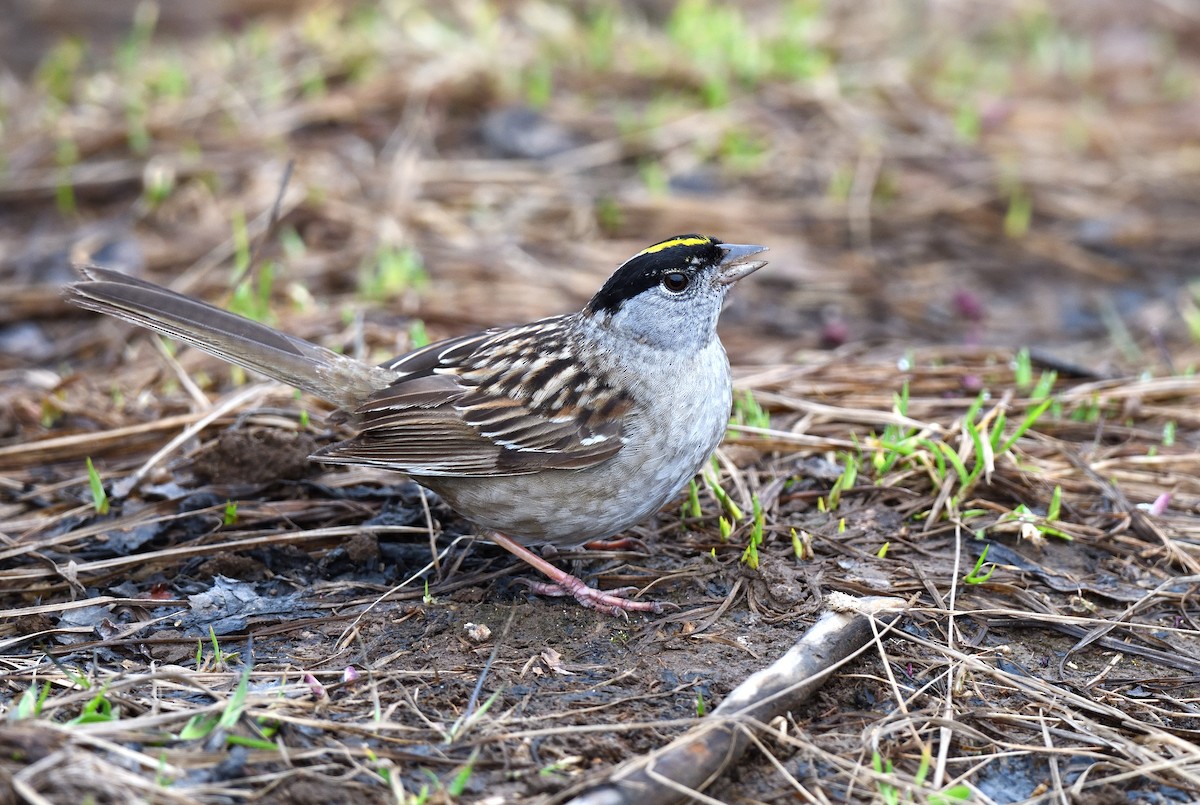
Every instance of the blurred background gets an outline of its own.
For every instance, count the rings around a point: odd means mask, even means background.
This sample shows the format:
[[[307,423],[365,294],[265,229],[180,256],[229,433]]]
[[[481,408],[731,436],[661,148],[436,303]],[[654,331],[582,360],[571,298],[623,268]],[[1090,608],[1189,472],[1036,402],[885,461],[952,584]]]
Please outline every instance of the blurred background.
[[[102,355],[91,317],[62,305],[57,287],[72,277],[71,260],[93,259],[238,309],[303,335],[381,359],[424,340],[580,307],[616,265],[652,241],[691,231],[771,246],[771,266],[737,289],[722,327],[735,364],[806,362],[936,347],[952,362],[956,350],[1025,346],[1083,372],[1188,371],[1200,336],[1200,96],[1200,5],[1186,0],[1003,0],[719,2],[712,0],[549,3],[538,0],[474,0],[349,2],[5,0],[0,6],[0,365],[9,384],[52,383],[31,371]]]

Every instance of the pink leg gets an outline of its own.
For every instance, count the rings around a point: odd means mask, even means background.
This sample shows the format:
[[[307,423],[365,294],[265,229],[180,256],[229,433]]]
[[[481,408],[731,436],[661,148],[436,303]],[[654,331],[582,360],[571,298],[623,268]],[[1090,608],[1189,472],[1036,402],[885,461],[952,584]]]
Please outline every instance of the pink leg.
[[[536,569],[551,580],[550,584],[523,580],[533,591],[543,595],[560,596],[573,596],[581,605],[615,616],[628,617],[628,610],[659,614],[666,608],[675,605],[656,602],[631,600],[622,596],[637,588],[626,588],[606,593],[589,586],[580,579],[560,569],[504,534],[492,531],[488,533],[488,539]]]
[[[623,551],[634,550],[643,553],[650,554],[649,548],[644,541],[636,537],[623,537],[614,539],[603,540],[599,539],[584,543],[584,547],[589,550],[604,551]]]

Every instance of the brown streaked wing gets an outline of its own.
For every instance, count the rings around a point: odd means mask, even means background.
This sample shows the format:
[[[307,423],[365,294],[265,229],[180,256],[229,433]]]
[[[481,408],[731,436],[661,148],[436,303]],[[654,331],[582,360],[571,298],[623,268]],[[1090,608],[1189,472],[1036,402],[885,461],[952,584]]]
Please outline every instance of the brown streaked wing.
[[[357,437],[323,449],[314,456],[329,463],[369,464],[427,476],[478,476],[528,474],[545,468],[579,469],[600,463],[622,449],[621,422],[632,402],[581,370],[575,358],[568,317],[557,317],[532,324],[442,341],[383,365],[401,374],[399,380],[371,397],[353,413],[361,430]],[[581,397],[600,398],[589,405]]]

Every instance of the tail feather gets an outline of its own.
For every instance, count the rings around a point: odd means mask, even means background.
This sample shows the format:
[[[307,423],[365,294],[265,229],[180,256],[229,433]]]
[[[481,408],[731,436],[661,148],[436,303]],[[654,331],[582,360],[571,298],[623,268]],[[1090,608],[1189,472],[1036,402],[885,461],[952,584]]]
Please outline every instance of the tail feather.
[[[184,342],[222,359],[309,392],[348,410],[353,410],[374,393],[386,387],[397,378],[397,372],[368,365],[307,341],[286,334],[262,324],[122,273],[93,266],[79,268],[85,280],[65,286],[68,300],[81,307],[114,316]]]

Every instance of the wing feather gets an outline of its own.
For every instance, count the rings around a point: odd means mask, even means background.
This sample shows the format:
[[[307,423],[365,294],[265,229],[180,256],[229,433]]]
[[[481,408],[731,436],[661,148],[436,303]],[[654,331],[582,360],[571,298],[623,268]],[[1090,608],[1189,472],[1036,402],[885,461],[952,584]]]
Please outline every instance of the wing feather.
[[[563,316],[509,329],[494,330],[432,344],[384,365],[399,377],[352,412],[360,431],[356,437],[322,449],[314,457],[330,463],[375,465],[427,476],[482,476],[528,474],[546,468],[579,469],[597,464],[616,454],[624,446],[621,424],[632,408],[632,401],[597,380],[594,370],[579,360],[573,317]]]

